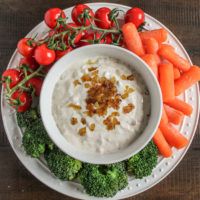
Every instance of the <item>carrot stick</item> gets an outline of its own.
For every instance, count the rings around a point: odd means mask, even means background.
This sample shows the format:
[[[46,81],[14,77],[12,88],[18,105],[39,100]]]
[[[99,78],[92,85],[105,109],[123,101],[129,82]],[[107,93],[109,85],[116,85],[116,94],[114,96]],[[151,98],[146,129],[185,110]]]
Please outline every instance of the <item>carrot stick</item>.
[[[174,80],[178,79],[178,77],[179,79],[181,75],[179,69],[175,67],[174,67],[173,71],[174,69]]]
[[[199,80],[200,82],[200,68],[197,66],[192,66],[189,71],[185,72],[181,75],[179,79],[175,80],[175,95],[177,96],[179,95],[194,84],[198,82]]]
[[[162,91],[163,101],[166,102],[171,100],[175,98],[174,86],[174,82],[173,65],[170,63],[163,63],[159,65],[159,76],[161,91]]]
[[[156,61],[156,62],[158,66],[161,62],[161,60],[159,56],[157,55],[159,54],[154,54]]]
[[[127,23],[122,26],[122,31],[125,43],[128,49],[139,56],[141,56],[145,54],[143,46],[136,27],[133,23]]]
[[[168,47],[162,46],[158,51],[158,55],[159,55],[173,64],[174,66],[183,71],[188,71],[190,68],[190,63],[185,59],[178,55],[175,51]]]
[[[163,47],[165,47],[173,51],[175,51],[175,48],[172,46],[168,44],[162,44],[161,43],[160,48]]]
[[[164,28],[160,28],[162,29],[158,29],[149,31],[140,32],[139,34],[142,40],[152,38],[156,39],[158,43],[161,43],[167,40],[167,37],[168,33]]]
[[[164,123],[168,123],[169,119],[168,121],[168,117],[164,108],[164,104],[163,106],[162,111],[161,121]]]
[[[149,54],[153,54],[157,53],[158,49],[159,49],[159,45],[156,39],[152,38],[149,38],[142,40],[143,45],[146,53]]]
[[[158,71],[157,62],[155,56],[152,54],[146,54],[140,57],[149,65],[149,66],[155,75],[157,78],[158,76]]]
[[[156,145],[157,146],[159,151],[163,157],[170,157],[172,155],[172,151],[171,148],[165,139],[161,131],[159,130],[161,129],[158,129],[153,137],[153,140]]]
[[[178,149],[185,147],[188,143],[188,142],[187,138],[186,138],[177,130],[170,124],[168,124],[161,122],[159,127],[163,134],[163,135],[165,138],[168,144],[177,148]]]
[[[171,101],[167,102],[167,106],[168,105],[173,108],[180,111],[186,115],[189,116],[191,115],[193,110],[192,106],[185,102],[177,98],[176,98]]]
[[[181,112],[175,109],[170,107],[171,106],[165,105],[164,104],[164,108],[166,112],[167,116],[169,120],[169,122],[170,122],[176,125],[180,124],[183,120],[184,116],[185,115]]]

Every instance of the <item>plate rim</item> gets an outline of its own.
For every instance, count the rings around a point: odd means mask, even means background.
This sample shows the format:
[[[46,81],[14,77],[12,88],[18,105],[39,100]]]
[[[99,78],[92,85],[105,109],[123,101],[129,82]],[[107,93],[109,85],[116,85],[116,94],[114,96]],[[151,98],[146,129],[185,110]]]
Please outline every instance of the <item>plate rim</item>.
[[[195,117],[195,122],[191,136],[191,137],[187,146],[182,153],[179,159],[166,173],[164,173],[162,177],[158,180],[152,184],[131,195],[129,194],[125,194],[120,197],[122,199],[129,197],[134,196],[148,190],[149,189],[153,187],[159,183],[171,173],[177,166],[183,158],[188,150],[194,138],[196,131],[198,123],[199,117],[200,104],[199,99],[199,85],[195,83],[197,94],[198,105],[197,112],[198,114],[196,118]],[[5,119],[3,116],[3,111],[2,113],[3,107],[3,97],[4,99],[3,91],[3,87],[1,90],[1,112],[3,124],[4,129],[11,147],[14,152],[19,160],[28,171],[36,178],[45,185],[53,190],[66,196],[72,197],[75,198],[79,198],[77,194],[77,196],[72,196],[71,194],[67,194],[67,195],[63,192],[59,191],[56,189],[50,186],[38,176],[34,169],[29,169],[27,165],[20,157],[16,149],[13,145],[10,137],[8,137],[8,129],[6,125]],[[186,50],[182,44],[176,36],[163,24],[155,18],[150,15],[146,13],[144,14],[161,26],[165,28],[176,41],[192,66],[192,62]],[[131,7],[126,5],[114,3],[101,2],[98,2],[94,3],[85,3],[89,6],[101,6],[99,5],[106,6],[115,6],[122,7],[126,9],[130,9]],[[26,37],[31,34],[39,27],[44,23],[44,20],[39,23],[32,29],[28,33],[25,37]],[[6,68],[6,69],[10,68],[10,64],[13,60],[17,52],[16,48],[10,59]],[[63,9],[64,11],[67,9],[71,9],[75,6],[73,6]],[[35,159],[36,162],[38,162],[38,159]],[[93,197],[91,195],[89,199]],[[111,198],[115,199],[115,196]],[[103,198],[98,198],[101,199]]]

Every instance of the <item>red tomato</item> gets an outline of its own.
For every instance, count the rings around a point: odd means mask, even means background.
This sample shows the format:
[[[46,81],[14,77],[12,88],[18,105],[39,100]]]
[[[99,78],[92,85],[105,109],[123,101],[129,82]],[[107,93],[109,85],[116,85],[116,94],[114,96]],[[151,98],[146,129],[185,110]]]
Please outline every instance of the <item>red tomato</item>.
[[[68,53],[72,51],[73,49],[74,48],[70,47],[69,48],[63,51],[58,50],[54,51],[56,52],[56,60],[58,60],[63,56]]]
[[[19,64],[19,66],[24,65],[28,66],[30,69],[34,71],[35,70],[40,66],[38,64],[33,57],[23,57],[25,58],[21,58]]]
[[[86,33],[83,37],[81,41],[79,42],[79,46],[85,46],[87,45],[100,43],[100,44],[104,43],[104,39],[103,39],[99,42],[98,43],[99,38],[100,40],[101,34],[97,32],[93,32],[91,33]]]
[[[28,38],[23,38],[20,40],[19,41],[17,45],[17,48],[20,54],[24,56],[24,57],[28,57],[33,55],[34,49],[36,45],[34,41],[32,40],[34,39]]]
[[[40,95],[41,89],[43,83],[43,79],[42,79],[38,77],[34,77],[30,79],[26,82],[26,86],[34,89],[35,91],[35,95],[38,96]]]
[[[19,83],[22,79],[22,75],[20,71],[16,69],[7,69],[7,70],[3,72],[2,76],[2,80],[4,88],[6,88],[6,84],[5,81],[8,80],[9,80],[9,88],[12,88]]]
[[[72,28],[73,27],[79,27],[74,23],[69,23],[66,25],[67,29],[70,29],[71,31],[71,35],[70,39],[74,41],[74,44],[78,43],[81,39],[84,33],[82,32],[77,33],[77,34],[75,32]],[[68,41],[68,36],[66,36],[65,40]],[[77,35],[74,36],[74,39],[73,37],[73,32],[75,34]],[[67,43],[68,45],[68,42]]]
[[[26,92],[17,90],[18,91],[16,91],[11,95],[10,102],[11,106],[17,110],[17,112],[24,112],[30,108],[32,101],[32,99],[30,95]]]
[[[106,7],[101,7],[103,8],[99,8],[95,13],[95,23],[97,26],[98,27],[104,29],[109,29],[114,26],[114,22],[112,21],[111,20],[109,14],[110,16],[111,11],[110,9]]]
[[[55,51],[48,48],[46,44],[42,44],[42,45],[36,47],[35,51],[34,52],[34,57],[37,62],[41,65],[45,65],[45,66],[50,64],[54,62],[55,60],[56,54],[55,56]]]
[[[52,29],[56,27],[58,22],[56,21],[60,18],[64,18],[62,19],[66,18],[66,16],[64,12],[59,8],[52,8],[46,11],[44,16],[44,20],[47,26]]]
[[[144,11],[141,9],[136,7],[134,8],[133,8],[127,11],[126,15],[125,16],[125,21],[126,23],[130,22],[134,23],[136,27],[138,27],[143,23],[144,23],[145,18]]]
[[[75,6],[72,11],[71,15],[72,19],[77,25],[81,25],[88,26],[94,21],[94,14],[91,8],[90,9],[87,5],[83,4],[79,4]]]
[[[112,44],[113,40],[112,42],[112,38],[110,34],[106,35],[105,39],[105,43],[108,44]]]

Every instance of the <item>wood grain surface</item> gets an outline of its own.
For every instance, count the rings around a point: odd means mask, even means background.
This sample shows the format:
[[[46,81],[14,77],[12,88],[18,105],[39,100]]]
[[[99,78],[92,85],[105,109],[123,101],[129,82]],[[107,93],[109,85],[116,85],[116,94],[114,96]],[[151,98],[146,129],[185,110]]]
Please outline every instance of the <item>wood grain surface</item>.
[[[67,8],[77,3],[90,2],[104,2],[102,1],[93,1],[59,0],[55,1],[51,0],[0,0],[0,73],[5,69],[12,54],[16,47],[17,41],[24,36],[36,25],[43,20],[44,13],[48,8],[53,7]],[[120,0],[110,1],[105,1],[106,2],[119,3],[131,6],[136,6],[140,7],[166,25],[180,40],[188,52],[193,62],[200,66],[200,0]],[[2,119],[0,122],[0,200],[64,200],[71,199],[50,189],[33,177],[22,165],[15,155],[8,142],[3,126]],[[200,200],[200,126],[198,126],[195,137],[189,150],[181,162],[171,174],[160,183],[149,190],[141,194],[128,199],[131,200]]]

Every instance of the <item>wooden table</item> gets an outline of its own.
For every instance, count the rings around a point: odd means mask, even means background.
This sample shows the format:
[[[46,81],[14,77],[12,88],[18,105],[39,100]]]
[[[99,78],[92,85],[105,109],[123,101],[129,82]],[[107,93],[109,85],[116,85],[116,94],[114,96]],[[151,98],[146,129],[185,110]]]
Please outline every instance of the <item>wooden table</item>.
[[[180,40],[187,50],[194,63],[200,65],[200,0],[133,0],[119,0],[111,1],[104,2],[120,3],[130,6],[137,6],[143,8],[148,13],[164,23]],[[28,0],[0,0],[0,67],[1,73],[5,69],[10,58],[16,46],[18,40],[24,36],[36,25],[43,19],[44,12],[51,7],[55,7],[66,8],[71,6],[76,3],[85,2],[103,2],[101,1],[76,1],[71,0],[59,1],[37,0],[32,1]],[[9,144],[1,120],[0,125],[0,181],[0,200],[42,200],[46,199],[51,200],[65,200],[70,198],[60,194],[50,189],[33,177],[22,165],[15,155]],[[196,200],[200,199],[200,127],[199,125],[195,137],[189,150],[182,161],[171,174],[160,183],[151,189],[141,194],[128,199],[137,200],[170,200]]]

